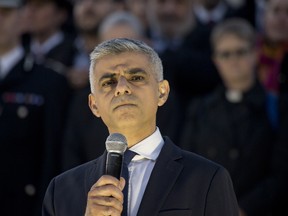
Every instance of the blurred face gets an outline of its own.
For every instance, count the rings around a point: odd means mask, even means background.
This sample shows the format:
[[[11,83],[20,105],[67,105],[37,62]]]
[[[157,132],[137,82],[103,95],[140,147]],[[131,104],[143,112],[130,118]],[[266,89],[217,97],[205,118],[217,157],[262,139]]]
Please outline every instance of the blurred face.
[[[50,36],[51,34],[55,33],[64,22],[67,17],[67,15],[65,11],[64,10],[60,10],[54,3],[47,1],[48,2],[34,1],[30,1],[26,6],[26,11],[27,21],[29,21],[30,30],[33,34],[40,35],[46,35]]]
[[[143,26],[146,26],[147,24],[147,19],[145,11],[147,6],[147,0],[126,0],[127,4],[126,2],[129,11],[133,14],[142,22]]]
[[[74,15],[75,23],[78,29],[83,32],[90,32],[95,33],[97,30],[99,25],[103,18],[114,10],[114,5],[112,0],[78,0],[75,2],[74,9]]]
[[[155,130],[156,124],[156,115],[157,107],[164,104],[168,96],[169,90],[169,86],[167,81],[158,82],[154,73],[151,68],[149,59],[145,55],[132,52],[126,52],[121,54],[104,57],[97,62],[94,72],[94,86],[93,93],[89,97],[89,105],[92,111],[97,117],[101,117],[108,128],[110,133],[117,132],[122,132],[126,130],[132,131],[137,130],[149,131],[150,132]]]
[[[148,5],[147,9],[148,17],[150,23],[154,29],[158,29],[162,35],[169,37],[181,36],[189,31],[192,26],[193,20],[192,4],[192,0],[148,0]]]
[[[218,38],[217,44],[214,48],[215,51],[214,56],[214,61],[219,72],[223,80],[226,84],[233,83],[249,81],[254,77],[254,71],[256,63],[256,54],[255,50],[253,50],[248,42],[236,36],[232,35],[226,35]]]
[[[264,22],[265,29],[267,37],[272,41],[277,42],[279,42],[288,41],[288,0],[271,0],[267,1],[267,8],[265,13]]]
[[[20,19],[20,9],[4,8],[0,7],[0,48],[1,52],[6,51],[3,49],[7,49],[11,47],[11,46],[15,46],[18,41],[20,33],[20,31],[18,27],[17,29],[17,25],[19,25]]]

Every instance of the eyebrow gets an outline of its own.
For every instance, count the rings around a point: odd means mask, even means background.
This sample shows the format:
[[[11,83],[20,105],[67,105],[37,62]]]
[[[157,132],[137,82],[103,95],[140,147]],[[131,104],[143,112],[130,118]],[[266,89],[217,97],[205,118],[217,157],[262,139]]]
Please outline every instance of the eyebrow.
[[[141,74],[146,75],[148,74],[144,69],[140,68],[132,68],[127,70],[123,73],[130,75]],[[110,72],[106,73],[102,76],[101,77],[99,80],[100,83],[103,80],[108,79],[112,79],[116,77],[116,73],[108,73]]]

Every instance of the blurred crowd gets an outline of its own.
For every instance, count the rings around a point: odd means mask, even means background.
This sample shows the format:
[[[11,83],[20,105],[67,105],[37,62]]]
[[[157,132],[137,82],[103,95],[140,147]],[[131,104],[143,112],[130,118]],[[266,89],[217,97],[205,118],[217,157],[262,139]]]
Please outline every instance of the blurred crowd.
[[[157,124],[162,134],[170,137],[176,144],[185,149],[199,154],[222,165],[230,172],[239,204],[240,216],[283,216],[288,215],[288,77],[288,0],[107,0],[0,0],[0,120],[1,170],[0,191],[1,215],[24,216],[41,215],[41,204],[47,186],[52,177],[64,171],[93,159],[104,152],[108,131],[101,119],[94,117],[88,106],[89,82],[89,55],[96,45],[105,40],[121,37],[143,40],[157,51],[163,63],[165,79],[170,82],[171,90],[168,102],[157,113]]]

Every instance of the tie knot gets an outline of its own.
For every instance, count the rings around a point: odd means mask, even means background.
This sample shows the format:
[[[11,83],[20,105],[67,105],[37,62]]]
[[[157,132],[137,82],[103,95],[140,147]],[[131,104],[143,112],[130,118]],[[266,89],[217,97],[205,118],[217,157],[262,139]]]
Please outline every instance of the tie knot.
[[[136,154],[137,156],[137,153],[130,150],[126,150],[124,154],[124,163],[127,167],[131,161],[134,157]]]

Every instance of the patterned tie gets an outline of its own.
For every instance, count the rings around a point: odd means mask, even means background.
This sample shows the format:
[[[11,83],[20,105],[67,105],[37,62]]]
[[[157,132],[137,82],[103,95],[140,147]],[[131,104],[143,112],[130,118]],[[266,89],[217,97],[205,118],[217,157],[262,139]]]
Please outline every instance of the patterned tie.
[[[124,202],[123,207],[122,216],[127,216],[128,214],[128,197],[129,179],[129,175],[128,166],[131,161],[135,155],[137,155],[138,154],[134,152],[129,150],[126,150],[124,154],[124,159],[123,163],[121,176],[124,178],[125,178],[126,183],[125,186],[123,190],[124,198]]]

